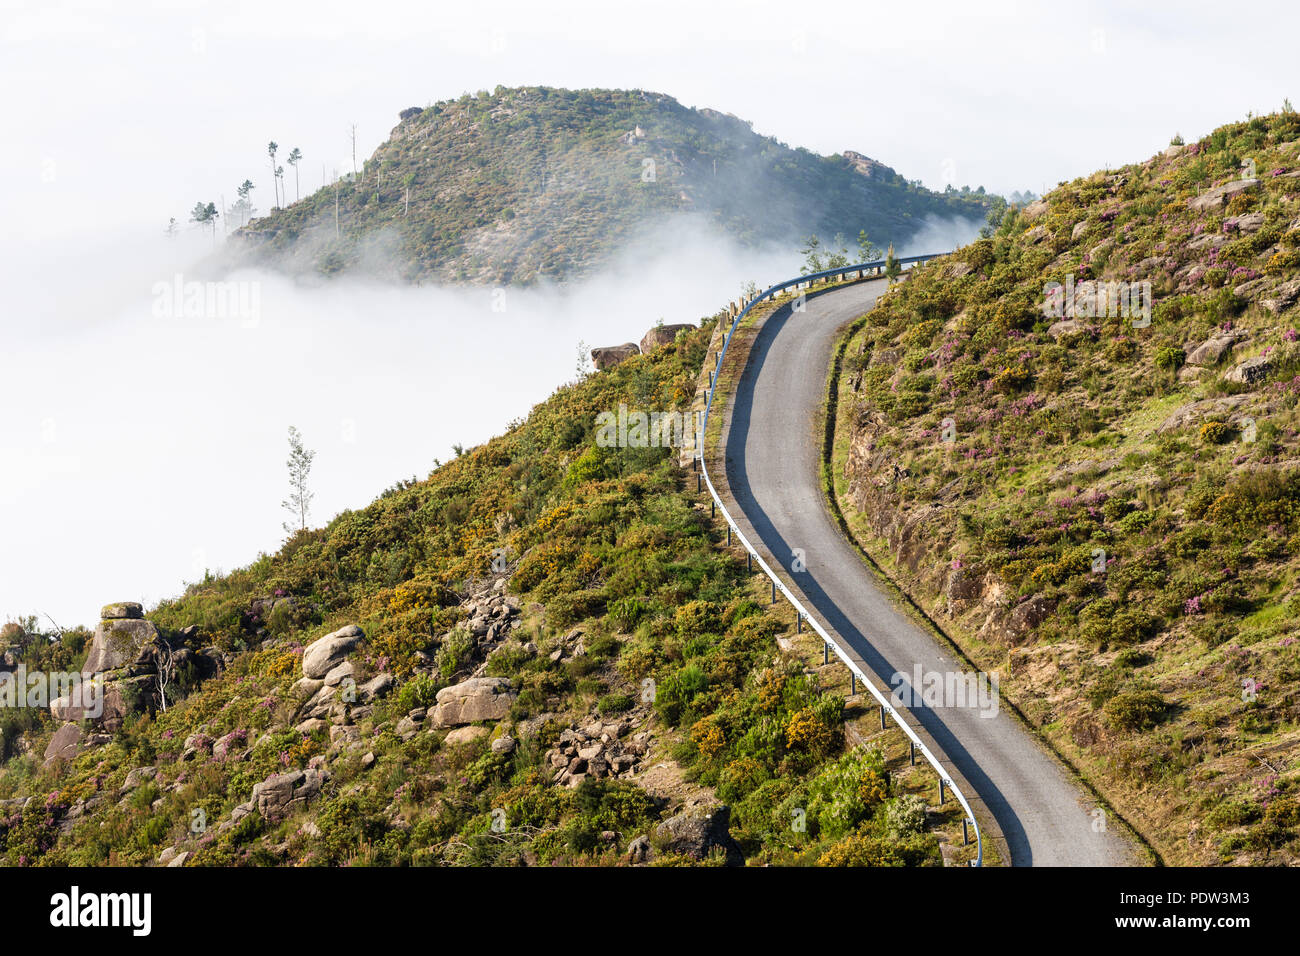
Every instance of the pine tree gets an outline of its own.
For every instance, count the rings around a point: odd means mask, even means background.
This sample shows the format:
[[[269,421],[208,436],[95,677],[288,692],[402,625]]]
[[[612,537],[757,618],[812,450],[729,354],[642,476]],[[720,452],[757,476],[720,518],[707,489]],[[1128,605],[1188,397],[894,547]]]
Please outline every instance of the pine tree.
[[[308,490],[308,479],[316,452],[305,448],[299,431],[291,425],[288,431],[290,454],[287,464],[290,481],[291,493],[288,499],[282,502],[282,507],[297,519],[297,527],[291,522],[285,522],[283,526],[286,533],[292,535],[306,529],[311,501],[314,497],[314,493]]]
[[[295,202],[300,198],[300,183],[298,166],[302,159],[302,153],[296,146],[290,153],[287,159],[288,163],[294,168],[295,176]]]
[[[896,257],[893,244],[891,243],[888,248],[885,266],[885,274],[890,283],[896,280],[900,275],[902,270],[901,265]]]
[[[273,200],[273,208],[279,207],[280,203],[278,191],[276,188],[277,178],[275,159],[279,146],[275,141],[271,141],[268,145],[268,154],[270,159],[273,176],[273,189],[277,190]]]

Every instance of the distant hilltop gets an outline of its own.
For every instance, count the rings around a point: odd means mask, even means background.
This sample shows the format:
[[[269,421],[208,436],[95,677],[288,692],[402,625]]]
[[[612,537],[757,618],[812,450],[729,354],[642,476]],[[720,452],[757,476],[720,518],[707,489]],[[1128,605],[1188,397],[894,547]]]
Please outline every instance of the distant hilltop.
[[[639,91],[500,88],[401,112],[390,137],[356,171],[239,229],[228,252],[238,264],[268,265],[292,272],[378,271],[409,280],[506,284],[576,277],[599,268],[629,242],[685,215],[744,244],[772,241],[794,243],[811,233],[827,241],[840,233],[852,244],[863,228],[877,245],[906,242],[929,216],[983,219],[991,202],[981,190],[937,193],[905,180],[893,169],[856,151],[824,157],[755,133],[748,122],[716,110],[686,108],[667,95]]]

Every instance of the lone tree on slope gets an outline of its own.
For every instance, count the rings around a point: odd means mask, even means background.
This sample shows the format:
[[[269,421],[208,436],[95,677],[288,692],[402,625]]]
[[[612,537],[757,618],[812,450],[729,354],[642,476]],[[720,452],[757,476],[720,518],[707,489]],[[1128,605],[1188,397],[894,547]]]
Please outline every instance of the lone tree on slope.
[[[316,452],[305,448],[299,431],[291,425],[288,431],[290,454],[287,464],[289,473],[291,493],[288,499],[282,502],[282,507],[293,515],[297,523],[296,528],[293,522],[285,522],[283,528],[290,536],[306,528],[311,502],[315,493],[308,491],[308,479]]]

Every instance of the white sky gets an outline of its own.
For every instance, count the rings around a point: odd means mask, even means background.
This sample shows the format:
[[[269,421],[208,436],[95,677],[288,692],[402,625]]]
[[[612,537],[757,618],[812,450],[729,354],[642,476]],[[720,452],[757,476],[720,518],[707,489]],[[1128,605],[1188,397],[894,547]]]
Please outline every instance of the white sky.
[[[711,255],[712,272],[686,283],[667,261],[634,281],[597,283],[564,297],[539,292],[495,319],[478,300],[426,290],[420,298],[352,285],[329,294],[262,279],[263,320],[256,329],[160,324],[148,315],[150,285],[183,269],[206,240],[196,233],[164,248],[157,238],[170,215],[184,223],[196,199],[233,202],[235,184],[251,177],[259,209],[269,206],[268,140],[303,149],[303,192],[350,164],[347,129],[355,121],[362,157],[386,138],[401,109],[500,85],[643,88],[750,119],[756,130],[824,154],[855,148],[936,189],[949,181],[1003,191],[1049,188],[1063,179],[1149,156],[1178,132],[1189,138],[1298,96],[1295,45],[1300,18],[1293,3],[1256,3],[1247,15],[1209,3],[1094,3],[932,2],[923,4],[609,3],[161,2],[0,2],[0,289],[0,617],[43,609],[64,625],[91,622],[103,602],[171,595],[202,566],[230,569],[277,545],[285,427],[295,422],[319,450],[317,519],[363,504],[398,478],[424,473],[455,441],[476,444],[528,409],[571,371],[577,337],[597,345],[637,338],[661,314],[669,321],[693,319],[735,294],[744,279],[775,280],[785,261],[775,254],[740,261],[729,250],[690,248],[694,262]],[[340,439],[342,420],[354,421],[355,441]]]

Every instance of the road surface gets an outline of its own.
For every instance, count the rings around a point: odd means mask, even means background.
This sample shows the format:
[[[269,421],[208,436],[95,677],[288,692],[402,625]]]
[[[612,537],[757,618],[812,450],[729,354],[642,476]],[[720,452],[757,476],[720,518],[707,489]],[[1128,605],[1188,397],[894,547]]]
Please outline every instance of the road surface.
[[[789,573],[794,549],[802,549],[807,572],[790,575],[808,597],[813,613],[836,630],[889,688],[894,673],[912,675],[917,664],[926,672],[963,672],[968,668],[892,602],[827,510],[819,478],[823,433],[821,408],[833,349],[841,326],[869,309],[886,286],[880,279],[807,296],[804,312],[794,313],[787,304],[769,318],[756,339],[731,404],[724,439],[730,489],[756,539]],[[912,712],[980,796],[1001,825],[1015,865],[1107,866],[1141,864],[1117,821],[1107,819],[1069,771],[1002,706],[991,719],[975,707],[913,708]]]

